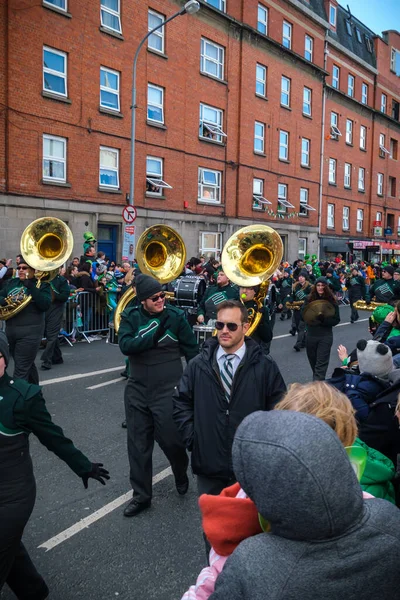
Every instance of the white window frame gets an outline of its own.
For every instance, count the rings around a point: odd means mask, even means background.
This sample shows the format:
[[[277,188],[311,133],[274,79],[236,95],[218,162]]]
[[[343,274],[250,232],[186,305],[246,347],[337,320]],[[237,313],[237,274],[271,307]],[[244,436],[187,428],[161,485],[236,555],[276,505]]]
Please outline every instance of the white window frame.
[[[303,260],[307,252],[307,238],[303,238],[299,237],[298,240],[298,250],[297,257]]]
[[[383,173],[377,173],[377,195],[382,196],[383,196],[384,175]]]
[[[390,155],[390,151],[386,149],[385,145],[386,141],[386,135],[381,133],[379,136],[379,155],[381,158],[385,158],[387,156],[385,155]]]
[[[328,204],[327,207],[327,228],[332,229],[336,228],[335,227],[335,205],[333,204]]]
[[[255,121],[254,128],[254,136],[253,149],[256,154],[264,154],[265,150],[265,124],[261,122],[257,121]],[[261,140],[261,144],[262,148],[260,149],[256,147],[256,142]],[[261,135],[257,133],[257,127],[260,127],[262,131]]]
[[[291,91],[291,79],[285,76],[281,76],[281,91],[280,102],[281,106],[288,107],[290,107],[290,103],[291,97],[290,99]],[[282,97],[283,94],[288,97],[288,103],[283,102]],[[287,81],[287,90],[284,89],[284,82],[286,83]]]
[[[308,216],[309,211],[315,211],[316,209],[310,205],[309,204],[308,202],[309,198],[309,189],[307,188],[300,188],[300,205],[299,216]]]
[[[306,33],[305,38],[305,44],[304,55],[305,59],[312,63],[313,60],[313,49],[314,39]]]
[[[119,159],[119,149],[104,146],[100,146],[99,151],[99,186],[102,188],[106,188],[115,190],[120,188],[119,165],[120,164]],[[113,153],[117,158],[117,167],[111,167],[106,165],[102,166],[101,161],[101,152],[104,150]],[[117,177],[117,185],[112,185],[101,182],[101,171],[102,169],[115,172]]]
[[[152,50],[161,54],[165,54],[165,28],[164,26],[159,29],[150,35],[148,39],[148,48]],[[152,28],[149,23],[149,16],[151,15],[156,18],[163,22],[165,21],[165,15],[157,12],[151,9],[148,9],[148,33]],[[151,41],[153,36],[161,39],[161,50],[158,48],[151,45],[152,41]]]
[[[60,0],[63,2],[64,6],[61,7],[56,4],[50,0],[43,0],[43,4],[46,6],[54,7],[61,11],[66,12],[68,11],[68,5],[67,0]]]
[[[350,119],[346,119],[346,144],[353,145],[353,121]]]
[[[227,137],[226,133],[222,130],[223,124],[223,110],[200,102],[199,137],[204,140],[209,141],[215,141],[221,143],[223,142],[223,138]],[[215,111],[216,115],[216,121],[211,121],[204,117],[204,109],[211,111]]]
[[[368,52],[371,53],[372,53],[373,49],[373,45],[372,44],[371,38],[364,34],[366,44]]]
[[[287,21],[283,20],[282,31],[282,44],[285,48],[290,49],[292,48],[292,24]],[[287,29],[287,33],[285,35],[285,28]]]
[[[66,183],[67,171],[67,139],[63,137],[55,136],[47,134],[43,134],[42,143],[42,180],[44,181],[51,182]],[[55,157],[45,154],[44,146],[45,140],[61,142],[63,145],[64,150],[64,154],[63,158]],[[55,162],[63,164],[64,173],[64,177],[44,176],[44,163],[46,159],[51,162]]]
[[[355,27],[356,37],[358,42],[361,43],[362,43],[362,40],[361,33],[358,27]]]
[[[294,208],[294,204],[293,206],[287,199],[288,193],[288,184],[286,184],[278,183],[278,200],[277,211],[281,213],[285,213],[287,212],[287,208]]]
[[[268,35],[268,8],[263,5],[259,3],[258,5],[257,20],[257,31],[258,31],[265,35]],[[263,29],[260,29],[260,24],[263,28]],[[260,14],[261,12],[261,17],[265,17],[264,18],[260,18]],[[265,27],[265,31],[262,30],[264,29]]]
[[[351,188],[351,183],[352,165],[349,163],[345,163],[344,166],[344,187],[347,188]]]
[[[164,88],[161,87],[154,84],[148,83],[147,90],[147,121],[154,123],[164,124],[165,120],[164,115]],[[150,97],[149,93],[150,89],[156,90],[161,93],[161,104],[156,102],[150,101]],[[149,107],[153,107],[161,110],[161,119],[154,119],[149,116]]]
[[[368,84],[367,84],[363,82],[362,84],[361,103],[367,105],[368,103]]]
[[[265,98],[267,94],[267,68],[266,66],[259,63],[256,63],[256,95]],[[257,89],[257,84],[263,86],[264,92],[260,93]],[[262,80],[258,75],[258,69],[262,70],[264,78]]]
[[[336,89],[340,89],[340,67],[334,64],[332,68],[332,87]]]
[[[338,127],[339,118],[339,114],[333,111],[331,111],[330,126],[330,134],[332,139],[338,140],[338,138],[342,135]]]
[[[343,206],[342,219],[342,230],[347,232],[350,228],[350,207],[348,206]]]
[[[100,107],[115,112],[120,112],[120,72],[111,69],[107,67],[101,66],[100,69]],[[103,71],[117,76],[117,89],[112,88],[101,84],[101,72]],[[102,104],[101,93],[103,91],[109,93],[117,97],[117,108],[115,108]]]
[[[351,74],[348,74],[348,78],[347,95],[352,98],[354,98],[355,81],[355,77]]]
[[[288,132],[284,130],[279,130],[279,155],[278,153],[279,160],[284,161],[289,161],[289,132]],[[283,140],[282,142],[282,138],[283,136]]]
[[[329,158],[329,171],[328,180],[330,184],[336,184],[337,163],[337,159]]]
[[[253,210],[260,210],[258,211],[266,210],[267,205],[271,205],[273,203],[264,197],[264,180],[259,178],[253,178],[253,201],[252,206]]]
[[[366,150],[367,138],[367,127],[362,125],[360,127],[360,149],[362,150]]]
[[[364,214],[364,210],[362,209],[357,209],[357,214],[356,231],[360,233],[361,232],[363,231]]]
[[[351,23],[349,19],[346,19],[345,22],[347,34],[352,37],[352,32]]]
[[[221,187],[222,175],[221,171],[210,169],[203,167],[198,167],[198,202],[211,204],[216,205],[221,204]],[[216,199],[213,199],[204,195],[204,188],[212,188],[214,191]],[[205,173],[212,173],[215,177],[215,184],[206,181],[205,176],[204,178]]]
[[[226,12],[226,0],[205,0],[206,3],[216,8],[222,12]],[[218,6],[214,5],[217,4],[218,4]]]
[[[106,29],[117,32],[117,33],[122,34],[121,19],[121,14],[120,8],[121,10],[120,0],[117,0],[118,4],[118,10],[116,11],[102,4],[108,0],[100,0],[100,14],[101,26]],[[103,20],[103,11],[117,18],[119,24],[119,28],[117,29],[106,24]]]
[[[222,81],[224,80],[224,61],[225,51],[224,47],[202,36],[201,41],[200,66],[200,71],[204,74]],[[214,47],[217,51],[218,57],[216,60],[213,56],[206,55],[207,47],[208,46]],[[217,75],[211,72],[207,71],[207,61],[215,65],[217,70]]]
[[[399,62],[400,60],[400,50],[397,49],[393,47],[392,46],[391,51],[390,66],[390,70],[398,76],[400,77],[400,70],[398,73],[396,70],[396,65],[397,61],[396,59],[396,55],[399,54]]]
[[[387,95],[383,93],[381,93],[381,106],[380,111],[384,114],[386,114],[387,106]]]
[[[364,192],[365,190],[365,168],[361,167],[359,167],[358,176],[358,191]]]
[[[304,87],[303,90],[303,115],[310,117],[312,116],[312,89],[308,88],[309,87]]]
[[[63,97],[68,97],[68,90],[67,71],[68,67],[67,62],[67,55],[66,53],[47,46],[43,46],[43,54],[42,56],[43,64],[42,68],[43,72],[43,90],[44,92]],[[45,67],[44,60],[44,55],[45,51],[61,56],[64,60],[65,72],[56,71],[48,67]],[[64,80],[65,94],[60,92],[46,88],[45,83],[45,74],[47,73]]]
[[[301,143],[301,166],[309,167],[310,165],[310,152],[311,140],[307,138],[302,138]],[[305,161],[302,159],[305,158]]]
[[[155,197],[161,197],[163,193],[162,190],[165,189],[172,189],[172,186],[167,183],[163,178],[164,170],[164,160],[163,158],[146,155],[146,196]],[[160,172],[152,171],[148,169],[147,162],[148,160],[152,160],[157,162],[160,166]],[[156,187],[157,191],[147,189],[147,185]]]
[[[334,27],[336,27],[337,19],[337,8],[331,3],[330,2],[329,9],[329,23]]]
[[[376,215],[376,219],[375,220],[379,222],[382,222],[382,212],[378,211],[377,211]]]
[[[222,251],[222,233],[218,232],[200,232],[200,253],[205,255],[209,255],[213,254],[219,257]],[[215,240],[214,247],[210,247],[205,244],[206,236],[215,236]]]

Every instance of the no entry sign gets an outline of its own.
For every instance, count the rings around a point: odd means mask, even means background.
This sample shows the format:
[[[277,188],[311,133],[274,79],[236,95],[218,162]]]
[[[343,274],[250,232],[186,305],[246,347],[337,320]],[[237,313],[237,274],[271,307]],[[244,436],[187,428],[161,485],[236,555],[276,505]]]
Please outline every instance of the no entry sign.
[[[127,206],[123,209],[122,216],[125,223],[130,224],[134,222],[137,216],[137,211],[135,207],[133,206]]]

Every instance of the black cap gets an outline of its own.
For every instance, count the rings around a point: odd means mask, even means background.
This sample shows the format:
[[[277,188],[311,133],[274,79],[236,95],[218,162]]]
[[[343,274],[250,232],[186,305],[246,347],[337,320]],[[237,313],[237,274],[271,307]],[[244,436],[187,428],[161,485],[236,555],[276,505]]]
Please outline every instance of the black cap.
[[[322,284],[328,285],[328,281],[327,281],[326,277],[322,277],[324,276],[317,278],[315,282],[315,285],[319,283],[324,283]]]
[[[394,273],[394,267],[390,265],[386,265],[382,270],[382,272],[387,271],[385,272],[389,273],[392,277]]]
[[[154,278],[150,276],[139,273],[136,277],[135,280],[136,293],[139,301],[145,300],[158,293],[162,291],[161,284]]]

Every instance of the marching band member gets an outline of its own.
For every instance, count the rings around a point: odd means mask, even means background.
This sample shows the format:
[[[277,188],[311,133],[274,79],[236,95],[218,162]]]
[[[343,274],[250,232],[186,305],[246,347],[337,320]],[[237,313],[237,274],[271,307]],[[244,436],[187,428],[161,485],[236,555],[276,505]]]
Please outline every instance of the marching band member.
[[[394,270],[392,265],[387,265],[382,270],[382,278],[377,280],[370,287],[365,297],[367,306],[371,303],[371,299],[375,296],[376,302],[390,304],[394,305],[400,297],[400,282],[393,280]]]
[[[61,364],[63,360],[58,338],[61,327],[64,314],[64,307],[69,298],[70,291],[67,279],[60,274],[63,267],[61,267],[58,274],[50,283],[52,294],[52,303],[50,307],[46,312],[45,317],[45,325],[46,347],[41,357],[42,362],[41,369],[46,370],[51,369],[53,364]]]
[[[354,307],[354,303],[359,300],[364,300],[366,292],[365,278],[361,274],[357,267],[353,267],[350,274],[346,279],[346,286],[348,290],[348,294],[351,308],[351,323],[353,323],[359,319],[358,310]]]
[[[304,270],[298,274],[298,281],[294,284],[291,296],[287,300],[288,303],[301,302],[304,304],[304,302],[311,291],[312,287],[308,280],[308,272]],[[301,348],[305,348],[305,338],[306,340],[305,324],[302,318],[301,308],[298,310],[293,310],[291,334],[294,336],[297,330],[298,336],[294,349],[299,352]]]
[[[257,327],[251,336],[252,339],[261,345],[268,355],[270,349],[266,345],[270,343],[273,337],[272,329],[270,323],[268,309],[265,307],[261,308],[262,316]],[[240,287],[240,298],[247,309],[249,313],[249,319],[253,312],[256,313],[260,311],[257,303],[254,298],[257,296],[260,286],[256,286],[252,287]]]
[[[228,278],[222,270],[218,273],[216,286],[210,286],[207,290],[200,303],[198,311],[197,321],[201,324],[210,320],[216,320],[217,309],[219,304],[227,300],[239,300],[239,293],[238,288],[233,286]]]

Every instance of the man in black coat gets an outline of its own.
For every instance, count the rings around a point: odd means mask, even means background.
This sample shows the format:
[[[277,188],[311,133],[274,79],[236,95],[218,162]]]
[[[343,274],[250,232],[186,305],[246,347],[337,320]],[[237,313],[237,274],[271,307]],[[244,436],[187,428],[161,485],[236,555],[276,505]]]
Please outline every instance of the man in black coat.
[[[53,364],[59,364],[63,363],[62,353],[60,347],[58,338],[64,315],[64,307],[69,298],[70,289],[67,279],[59,273],[50,283],[52,298],[52,304],[46,312],[45,321],[46,348],[41,357],[42,362],[41,369],[46,370],[51,369]]]
[[[228,300],[218,306],[216,326],[217,336],[206,341],[200,354],[189,363],[175,391],[174,398],[174,418],[184,443],[190,452],[193,473],[197,475],[198,493],[218,495],[223,488],[236,482],[232,466],[231,451],[235,431],[243,419],[256,410],[271,410],[287,390],[279,369],[273,359],[264,354],[258,343],[245,336],[249,327],[247,309],[240,301]]]

